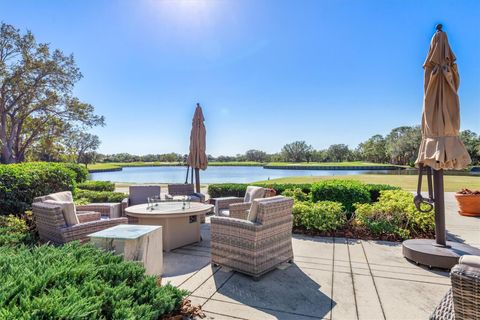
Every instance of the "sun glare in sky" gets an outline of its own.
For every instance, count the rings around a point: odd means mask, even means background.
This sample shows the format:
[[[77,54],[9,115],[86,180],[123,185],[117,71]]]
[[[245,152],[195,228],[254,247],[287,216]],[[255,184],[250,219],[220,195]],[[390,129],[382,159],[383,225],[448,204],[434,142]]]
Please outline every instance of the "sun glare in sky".
[[[215,12],[217,8],[217,1],[199,0],[147,0],[145,10],[152,11],[162,19],[168,20],[184,28],[197,27],[201,24],[208,22],[209,19],[214,19]]]

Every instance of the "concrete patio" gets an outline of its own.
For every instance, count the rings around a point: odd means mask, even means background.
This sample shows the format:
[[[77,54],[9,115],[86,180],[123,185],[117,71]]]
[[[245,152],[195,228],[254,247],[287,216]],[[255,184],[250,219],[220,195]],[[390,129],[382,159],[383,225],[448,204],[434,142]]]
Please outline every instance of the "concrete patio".
[[[427,319],[430,314],[448,289],[450,284],[448,272],[420,267],[403,259],[400,243],[380,241],[368,241],[339,238],[310,237],[294,235],[293,244],[295,263],[288,267],[278,269],[266,275],[256,282],[250,278],[235,272],[210,266],[210,226],[208,222],[202,226],[203,242],[172,251],[164,256],[164,272],[162,283],[169,282],[191,292],[190,298],[193,303],[202,305],[208,319],[412,319]],[[453,193],[447,193],[447,224],[450,240],[462,241],[480,248],[480,218],[458,216]]]

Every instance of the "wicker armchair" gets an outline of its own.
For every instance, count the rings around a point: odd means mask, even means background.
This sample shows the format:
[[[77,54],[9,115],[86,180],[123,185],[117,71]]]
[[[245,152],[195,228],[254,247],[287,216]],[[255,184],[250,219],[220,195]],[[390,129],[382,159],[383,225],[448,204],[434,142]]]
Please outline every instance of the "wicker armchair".
[[[120,224],[125,224],[129,221],[125,218],[107,219],[101,220],[101,212],[85,211],[76,211],[75,213],[79,223],[71,225],[68,225],[65,219],[63,210],[61,205],[52,203],[44,202],[48,196],[35,198],[32,208],[38,232],[41,240],[51,242],[57,244],[63,244],[75,240],[84,241],[88,240],[88,234],[98,231]]]
[[[79,211],[92,211],[101,213],[101,216],[111,218],[118,218],[122,216],[121,209],[121,203],[91,203],[89,204],[76,206],[78,212]]]
[[[121,204],[122,210],[121,208],[122,215],[124,215],[125,209],[130,206],[147,203],[147,198],[151,197],[160,196],[161,192],[161,187],[154,185],[133,185],[129,187],[129,196],[123,200],[122,200]]]
[[[480,256],[462,256],[459,260],[459,264],[455,265],[451,270],[450,275],[452,286],[440,303],[436,308],[430,318],[432,320],[457,320],[480,319]]]
[[[198,193],[194,191],[194,185],[192,184],[169,184],[168,187],[168,192],[169,193],[164,196],[168,199],[174,199],[175,196],[189,196],[191,200],[191,201],[200,202],[202,203],[205,202],[205,195],[201,193]]]
[[[250,206],[251,202],[255,199],[259,198],[263,198],[270,195],[267,191],[271,189],[266,189],[261,187],[253,186],[248,186],[244,197],[222,197],[213,199],[214,205],[214,209],[215,215],[220,216],[231,217],[241,217],[246,216],[247,213],[245,212]],[[235,211],[233,214],[237,214],[237,216],[233,216],[232,212]]]
[[[257,199],[253,201],[248,220],[228,217],[221,217],[215,216],[211,218],[211,258],[212,264],[220,265],[257,278],[262,275],[272,270],[282,263],[293,261],[292,240],[292,215],[293,199],[281,196],[271,198]]]

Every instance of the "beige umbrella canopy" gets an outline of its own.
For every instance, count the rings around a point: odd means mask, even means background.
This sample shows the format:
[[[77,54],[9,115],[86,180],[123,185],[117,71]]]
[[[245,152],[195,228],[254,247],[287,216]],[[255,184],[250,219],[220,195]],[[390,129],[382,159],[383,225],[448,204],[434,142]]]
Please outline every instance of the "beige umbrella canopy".
[[[443,25],[439,24],[430,44],[430,49],[424,65],[425,74],[424,97],[422,120],[422,140],[416,164],[419,168],[419,177],[417,191],[414,202],[418,210],[424,212],[435,210],[435,240],[425,239],[410,239],[403,242],[402,247],[403,255],[408,259],[427,266],[449,269],[458,263],[459,257],[466,254],[480,255],[480,250],[465,244],[447,240],[445,224],[445,209],[444,192],[443,169],[464,169],[471,161],[470,157],[459,137],[460,122],[458,89],[459,83],[459,77],[454,55],[448,43],[447,35],[441,30]],[[423,170],[427,172],[427,176],[429,198],[424,198],[421,191],[422,177]]]
[[[425,71],[424,86],[424,99],[422,119],[422,139],[416,164],[423,164],[436,170],[443,169],[462,169],[472,162],[465,147],[459,137],[460,119],[458,90],[459,84],[459,76],[456,63],[456,58],[449,45],[446,33],[439,28],[432,38],[427,58],[423,66]]]
[[[196,192],[200,192],[199,169],[205,170],[208,166],[208,162],[206,152],[206,131],[204,123],[204,117],[200,106],[197,102],[197,104],[192,122],[192,128],[190,138],[190,147],[189,154],[187,160],[187,164],[195,170],[196,186]]]

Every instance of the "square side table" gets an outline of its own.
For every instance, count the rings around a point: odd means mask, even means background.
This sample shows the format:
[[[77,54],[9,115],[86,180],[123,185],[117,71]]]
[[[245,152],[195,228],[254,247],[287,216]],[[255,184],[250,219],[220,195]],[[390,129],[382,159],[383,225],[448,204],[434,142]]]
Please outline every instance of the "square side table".
[[[145,268],[147,275],[161,275],[163,271],[163,251],[162,230],[162,226],[121,224],[89,235],[88,236],[97,247],[122,255],[127,260],[141,262]]]

